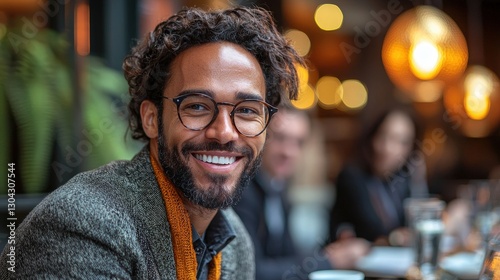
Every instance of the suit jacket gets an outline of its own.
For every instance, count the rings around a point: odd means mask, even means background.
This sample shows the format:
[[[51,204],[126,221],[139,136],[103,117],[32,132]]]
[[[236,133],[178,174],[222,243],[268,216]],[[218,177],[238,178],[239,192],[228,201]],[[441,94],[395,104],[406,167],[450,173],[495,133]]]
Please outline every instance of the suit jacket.
[[[375,178],[375,177],[354,165],[347,165],[340,173],[337,179],[336,186],[336,197],[334,206],[331,211],[330,216],[330,235],[332,240],[336,240],[336,235],[339,228],[345,225],[352,226],[357,236],[374,242],[378,237],[387,237],[391,231],[399,227],[405,226],[405,215],[402,201],[411,196],[410,176],[399,176],[394,178],[391,182],[385,183]]]
[[[261,172],[258,172],[244,192],[240,201],[234,208],[237,213],[245,225],[250,235],[255,246],[256,274],[258,280],[304,279],[308,279],[306,275],[313,270],[326,269],[331,269],[329,262],[320,251],[319,247],[315,253],[306,254],[297,250],[295,246],[289,230],[288,223],[291,206],[285,198],[285,192],[281,192],[281,197],[285,219],[284,224],[284,231],[282,235],[277,237],[272,235],[269,230],[265,215],[265,199],[269,195],[264,184],[268,184]]]
[[[16,230],[15,245],[7,244],[0,258],[0,279],[14,278],[19,279],[170,279],[176,279],[176,273],[170,229],[162,196],[149,159],[149,146],[147,146],[130,161],[116,161],[92,171],[79,174],[52,193],[33,210]],[[251,241],[242,223],[234,212],[229,210],[221,210],[233,227],[238,236],[222,250],[222,279],[254,279],[254,261]],[[10,246],[15,246],[15,273],[8,271],[8,266]]]

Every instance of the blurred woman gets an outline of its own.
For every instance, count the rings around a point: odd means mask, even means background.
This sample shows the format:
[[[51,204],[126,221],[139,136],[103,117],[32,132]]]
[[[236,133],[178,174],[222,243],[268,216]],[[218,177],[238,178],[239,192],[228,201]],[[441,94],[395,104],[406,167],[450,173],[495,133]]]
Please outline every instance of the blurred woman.
[[[405,223],[404,203],[405,198],[427,196],[427,186],[425,178],[425,165],[422,153],[417,150],[417,125],[410,113],[400,109],[393,109],[384,113],[374,124],[363,139],[364,143],[360,150],[361,154],[360,162],[347,164],[337,177],[335,203],[330,215],[330,237],[334,240],[353,235],[366,239],[380,245],[403,245],[407,243],[408,231],[404,229]]]

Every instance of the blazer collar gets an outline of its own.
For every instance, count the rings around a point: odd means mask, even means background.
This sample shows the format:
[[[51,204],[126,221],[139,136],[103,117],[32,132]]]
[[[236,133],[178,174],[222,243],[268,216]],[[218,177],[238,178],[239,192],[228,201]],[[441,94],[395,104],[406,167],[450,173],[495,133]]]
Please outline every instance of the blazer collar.
[[[173,245],[172,247],[170,228],[166,215],[166,210],[158,184],[151,165],[150,158],[149,145],[145,145],[145,147],[131,160],[127,166],[127,173],[129,180],[136,186],[137,192],[137,205],[134,211],[137,216],[136,218],[144,228],[143,232],[145,239],[143,242],[151,250],[159,275],[161,279],[175,279],[175,262],[173,255]]]

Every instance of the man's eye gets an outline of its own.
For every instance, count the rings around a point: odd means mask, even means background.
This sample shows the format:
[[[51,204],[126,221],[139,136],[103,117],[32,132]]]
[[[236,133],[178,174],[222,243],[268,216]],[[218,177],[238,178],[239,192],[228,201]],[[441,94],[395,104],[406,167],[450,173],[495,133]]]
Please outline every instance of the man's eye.
[[[258,110],[254,109],[256,108],[246,107],[238,107],[235,113],[237,114],[252,115],[259,115]]]
[[[192,103],[188,104],[185,104],[187,105],[183,107],[183,110],[192,111],[209,111],[212,109],[207,104],[201,103]]]

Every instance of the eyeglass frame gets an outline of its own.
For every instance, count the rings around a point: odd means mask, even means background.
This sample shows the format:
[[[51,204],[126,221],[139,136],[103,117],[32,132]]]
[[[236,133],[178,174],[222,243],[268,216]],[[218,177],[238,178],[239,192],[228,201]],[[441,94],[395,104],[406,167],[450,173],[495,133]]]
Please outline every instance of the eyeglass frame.
[[[173,98],[165,96],[162,96],[162,98],[170,100],[176,104],[177,110],[177,115],[184,127],[190,130],[195,131],[200,131],[210,126],[216,119],[219,114],[219,105],[232,106],[234,107],[229,114],[234,127],[238,132],[240,134],[246,137],[252,138],[258,136],[264,132],[269,124],[273,115],[278,112],[278,108],[266,102],[259,99],[245,99],[233,104],[229,102],[217,102],[210,96],[206,94],[200,93],[195,93],[191,92],[191,93],[184,94]],[[269,116],[266,124],[260,132],[255,135],[251,136],[243,134],[238,128],[235,123],[234,118],[234,111],[238,105],[244,102],[248,102],[249,101],[256,101],[266,106],[269,112]],[[214,112],[212,118],[208,124],[198,129],[194,129],[186,126],[180,115],[180,105],[184,99],[194,95],[202,96],[212,101],[214,104],[215,111]]]

